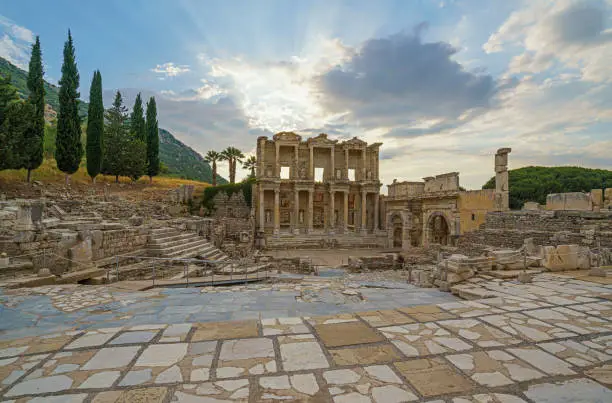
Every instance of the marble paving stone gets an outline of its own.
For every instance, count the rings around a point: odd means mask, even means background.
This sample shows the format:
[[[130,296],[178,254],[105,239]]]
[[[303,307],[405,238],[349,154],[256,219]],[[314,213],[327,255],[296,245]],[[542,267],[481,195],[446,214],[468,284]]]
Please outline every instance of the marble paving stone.
[[[194,384],[185,384],[177,386],[172,399],[172,403],[193,403],[238,402],[248,402],[250,394],[250,383],[248,379],[237,379],[235,380],[227,380]]]
[[[56,375],[53,376],[30,379],[20,382],[14,386],[5,393],[5,397],[11,397],[23,395],[29,395],[58,392],[66,390],[71,388],[74,380],[66,375]]]
[[[453,334],[457,334],[482,348],[493,347],[499,347],[517,344],[523,342],[518,338],[514,337],[504,332],[475,319],[459,319],[455,320],[447,320],[438,322],[439,325],[450,330]]]
[[[36,337],[24,337],[16,340],[0,341],[0,358],[5,357],[24,354],[27,355],[32,354],[36,354],[55,351],[60,349],[70,341],[73,336],[65,334],[60,334],[55,333]]]
[[[319,386],[314,374],[307,373],[305,374],[285,375],[265,377],[259,378],[257,393],[255,396],[255,401],[260,402],[270,402],[286,400],[299,401],[307,402],[308,401],[323,401],[327,400],[328,395],[326,391]]]
[[[576,295],[564,294],[559,293],[554,295],[544,296],[540,299],[543,301],[555,305],[567,305],[581,303],[591,303],[599,301],[594,298],[589,297],[580,295]]]
[[[605,364],[600,366],[594,367],[586,371],[585,372],[585,376],[586,375],[607,386],[612,388],[612,364]]]
[[[470,350],[472,346],[451,333],[445,329],[432,322],[416,323],[397,326],[384,327],[379,329],[387,339],[388,339],[404,354],[409,357],[414,357]]]
[[[326,347],[337,347],[384,341],[384,338],[362,322],[348,322],[346,323],[335,323],[315,325],[315,330]]]
[[[258,321],[254,320],[249,320],[247,321],[240,321],[201,323],[195,324],[196,329],[191,340],[192,342],[225,339],[234,339],[241,338],[258,337]]]
[[[608,331],[612,331],[612,322],[606,320],[598,317],[588,315],[587,313],[578,311],[565,307],[557,307],[553,308],[548,308],[526,311],[525,314],[578,334],[582,334],[599,333]]]
[[[453,398],[449,401],[452,403],[528,403],[521,398],[517,396],[503,393],[485,393],[483,394],[478,394],[471,396],[464,396]],[[438,402],[443,403],[442,400]]]
[[[81,368],[84,370],[95,370],[104,369],[121,368],[129,364],[139,351],[139,347],[135,346],[128,347],[120,347],[104,348],[96,352],[96,354]],[[58,362],[65,360],[68,362],[72,363],[71,357],[64,357],[58,360]],[[84,352],[89,354],[90,351]],[[75,356],[79,354],[75,352]]]
[[[114,339],[108,344],[112,345],[131,344],[147,343],[153,339],[157,335],[157,331],[129,331],[121,334]]]
[[[370,366],[347,369],[330,370],[323,373],[323,378],[327,385],[334,402],[369,401],[370,396],[376,402],[405,402],[418,400],[418,398],[403,382],[389,366],[385,365]]]
[[[437,358],[419,359],[397,362],[394,364],[397,369],[419,393],[425,397],[431,397],[453,393],[469,393],[475,386],[470,380],[459,374],[448,364],[442,358],[436,357]]]
[[[210,372],[218,342],[213,340],[205,342],[165,344],[150,345],[142,354],[120,383],[126,385],[136,385],[163,384],[179,382],[201,382],[210,380]]]
[[[612,399],[612,390],[594,381],[584,378],[562,381],[536,384],[528,386],[524,394],[535,403],[609,403]]]
[[[495,314],[500,313],[504,313],[505,311],[501,309],[474,301],[459,301],[457,302],[453,302],[438,304],[439,307],[456,315],[463,318],[473,317],[477,317],[485,315]]]
[[[539,370],[550,375],[573,375],[576,373],[570,369],[570,365],[564,361],[536,347],[522,347],[518,348],[508,348],[507,351],[533,366]]]
[[[68,350],[74,349],[85,348],[97,347],[101,346],[115,336],[119,329],[115,330],[117,331],[105,332],[99,330],[88,332],[75,340],[64,348]]]
[[[583,341],[583,344],[591,348],[596,349],[605,353],[612,356],[612,335],[607,335],[609,336],[604,336],[592,338],[593,339]]]
[[[121,375],[120,371],[106,371],[104,372],[95,373],[87,378],[79,387],[79,389],[85,389],[92,388],[90,389],[106,388],[110,388],[113,384]]]
[[[376,311],[357,312],[357,315],[371,326],[376,327],[389,326],[396,325],[400,325],[414,322],[414,320],[403,314],[395,310],[380,310]]]
[[[189,323],[182,323],[180,324],[172,324],[167,327],[163,332],[161,337],[159,341],[160,343],[173,342],[185,342],[190,331],[193,325]]]
[[[612,318],[612,301],[604,301],[600,302],[590,303],[584,304],[572,305],[571,309],[586,313],[587,314],[604,318]]]
[[[314,336],[310,334],[298,335],[280,336],[278,339],[280,346],[280,352],[283,367],[285,371],[293,371],[328,368],[329,364],[319,344],[316,340]]]
[[[79,394],[66,394],[50,396],[19,399],[19,403],[78,403],[82,403],[87,399],[88,395],[81,393]]]
[[[493,306],[501,309],[505,311],[521,311],[527,309],[535,309],[539,308],[550,307],[552,304],[540,301],[517,296],[501,296],[490,298],[486,298],[475,301],[485,305]]]
[[[290,317],[286,318],[282,318],[262,319],[261,322],[264,336],[287,334],[292,334],[309,333],[310,331],[303,322],[301,318],[297,317]]]
[[[514,336],[517,336],[529,341],[535,341],[537,342],[550,340],[558,338],[564,338],[576,336],[576,334],[567,330],[517,312],[504,313],[506,314],[485,316],[479,319],[499,328],[505,332]]]
[[[227,340],[222,342],[221,350],[216,371],[217,378],[230,378],[242,376],[267,374],[276,372],[277,370],[273,345],[272,340],[267,338],[255,338],[253,339],[247,339]]]
[[[319,325],[334,324],[352,322],[357,322],[358,318],[354,314],[348,313],[342,313],[335,315],[327,315],[310,317],[307,319],[310,324],[314,326]]]
[[[20,356],[8,358],[0,358],[0,390],[4,387],[12,384],[19,378],[32,368],[40,363],[49,354],[37,354],[39,355],[24,356]]]
[[[332,357],[333,361],[336,365],[356,365],[358,364],[365,365],[381,363],[385,363],[401,359],[400,355],[391,344],[376,345],[359,347],[352,347],[336,349],[330,349],[329,352]]]
[[[457,317],[449,312],[444,311],[438,307],[434,305],[422,305],[420,306],[415,306],[403,308],[398,308],[397,310],[406,314],[414,319],[418,322],[427,322],[448,319],[452,319]]]
[[[557,342],[547,342],[538,344],[539,347],[561,359],[577,367],[583,367],[592,365],[610,360],[612,360],[612,355],[605,353],[603,346],[599,346],[593,347],[593,344],[589,344],[569,339],[567,340],[561,340]]]
[[[486,387],[495,387],[509,385],[515,382],[522,382],[537,379],[546,376],[541,372],[513,356],[501,350],[492,350],[490,351],[480,351],[469,353],[451,355],[445,356],[449,361],[476,382]]]
[[[94,395],[91,403],[163,403],[168,393],[167,387],[152,387],[150,388],[146,388],[122,390],[102,392]]]

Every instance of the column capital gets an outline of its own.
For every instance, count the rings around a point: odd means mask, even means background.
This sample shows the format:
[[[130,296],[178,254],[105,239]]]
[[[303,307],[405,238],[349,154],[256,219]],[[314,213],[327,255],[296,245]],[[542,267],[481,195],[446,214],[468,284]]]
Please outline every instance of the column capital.
[[[280,193],[280,189],[276,188],[274,189],[273,190],[275,194],[276,194]]]

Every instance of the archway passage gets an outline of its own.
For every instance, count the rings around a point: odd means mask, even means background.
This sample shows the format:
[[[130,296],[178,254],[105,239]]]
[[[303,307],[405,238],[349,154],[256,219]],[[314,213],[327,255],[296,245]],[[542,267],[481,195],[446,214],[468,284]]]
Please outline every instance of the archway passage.
[[[400,216],[395,216],[392,220],[392,225],[393,247],[401,248],[403,245],[403,221]]]
[[[429,242],[431,244],[435,244],[448,245],[450,238],[450,229],[446,220],[443,215],[439,214],[434,214],[430,219],[428,224]]]

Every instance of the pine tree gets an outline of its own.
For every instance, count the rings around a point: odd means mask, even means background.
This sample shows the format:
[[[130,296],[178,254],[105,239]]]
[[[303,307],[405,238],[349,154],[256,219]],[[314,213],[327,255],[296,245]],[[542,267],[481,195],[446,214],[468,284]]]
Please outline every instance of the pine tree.
[[[152,96],[147,104],[146,118],[147,138],[147,173],[150,178],[150,182],[152,182],[152,177],[158,175],[160,163],[159,162],[159,133],[155,98]]]
[[[30,92],[27,102],[31,105],[31,110],[24,110],[25,114],[30,114],[30,124],[23,132],[19,142],[19,151],[20,155],[18,167],[27,169],[27,182],[30,182],[31,175],[31,171],[39,167],[43,160],[43,145],[45,125],[44,112],[45,114],[45,96],[41,47],[38,35],[35,42],[32,46],[32,51],[29,66],[27,81],[27,86]]]
[[[69,30],[68,35],[68,39],[64,46],[64,58],[62,68],[62,76],[60,80],[58,124],[56,143],[56,159],[58,168],[66,174],[66,184],[68,184],[70,175],[78,170],[83,154],[83,148],[81,142],[81,134],[80,119],[78,114],[79,82],[79,75],[76,64],[75,55],[75,51],[71,34]]]
[[[146,143],[147,137],[146,124],[144,116],[144,112],[140,93],[138,93],[135,101],[131,116],[131,132],[135,137],[141,141]]]
[[[86,151],[87,167],[88,174],[92,179],[95,184],[96,177],[101,171],[102,167],[103,153],[104,117],[104,111],[102,91],[102,80],[100,71],[95,71],[93,76],[90,93],[88,112],[87,137]]]

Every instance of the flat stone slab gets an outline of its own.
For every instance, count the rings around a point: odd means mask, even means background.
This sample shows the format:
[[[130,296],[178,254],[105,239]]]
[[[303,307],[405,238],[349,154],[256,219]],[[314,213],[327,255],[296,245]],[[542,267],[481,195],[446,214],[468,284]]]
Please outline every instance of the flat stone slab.
[[[103,392],[95,394],[91,403],[126,403],[133,402],[162,403],[166,397],[168,390],[164,387],[154,387],[150,388],[146,388]]]
[[[384,327],[379,329],[387,339],[389,339],[405,356],[412,357],[423,356],[471,350],[473,346],[440,326],[433,322],[428,322],[424,323],[416,323],[399,326]]]
[[[420,306],[415,306],[403,308],[398,308],[397,310],[408,315],[410,317],[414,319],[418,322],[427,322],[448,319],[452,319],[457,317],[449,312],[444,311],[438,307],[434,305],[422,305]]]
[[[556,307],[525,311],[526,314],[533,317],[561,328],[566,329],[577,334],[585,334],[598,333],[612,331],[612,322],[595,316],[592,316],[587,313],[571,309],[568,307]]]
[[[191,341],[202,341],[224,339],[232,339],[254,337],[258,337],[258,321],[252,320],[247,321],[220,322],[214,323],[201,323],[195,325],[196,329]]]
[[[447,320],[438,322],[439,325],[449,330],[453,333],[483,348],[490,347],[499,347],[517,344],[523,341],[516,337],[514,337],[493,327],[483,323],[479,320],[470,318],[471,319],[465,319]]]
[[[487,315],[502,313],[506,312],[505,310],[478,302],[474,301],[460,301],[458,302],[453,302],[438,304],[439,307],[456,315],[463,318],[476,317]]]
[[[110,342],[111,345],[132,344],[142,343],[146,343],[150,341],[157,335],[157,331],[134,331],[122,333]]]
[[[536,403],[607,403],[612,401],[612,391],[596,382],[585,378],[581,378],[558,382],[543,383],[529,386],[524,393],[530,399]]]
[[[228,340],[223,342],[216,372],[217,378],[230,378],[247,375],[255,375],[273,373],[277,371],[277,367],[275,359],[275,353],[272,340],[265,338],[248,339]]]
[[[335,349],[329,350],[333,360],[336,365],[365,365],[390,362],[400,360],[401,356],[391,344],[384,344],[382,345],[376,345],[360,347],[354,347]]]
[[[516,312],[512,312],[499,315],[495,315],[485,316],[480,319],[499,328],[505,332],[512,335],[517,336],[525,340],[538,342],[550,340],[558,338],[563,338],[576,336],[576,333],[567,330],[556,326],[550,323],[530,317],[522,313]]]
[[[295,336],[283,336],[279,338],[280,349],[282,364],[285,371],[293,371],[328,368],[329,364],[325,355],[320,345],[312,335],[297,335]]]
[[[414,320],[396,310],[379,310],[377,311],[358,312],[357,315],[371,326],[375,327],[379,327],[395,325],[400,325],[414,322]]]
[[[384,341],[384,338],[372,329],[361,322],[348,322],[346,323],[337,323],[317,325],[315,326],[315,330],[326,347],[337,347]]]
[[[448,364],[442,358],[431,358],[427,359],[418,359],[414,360],[397,362],[394,364],[397,369],[422,396],[429,397],[453,393],[466,393],[473,389],[475,386],[470,380],[459,374]]]

